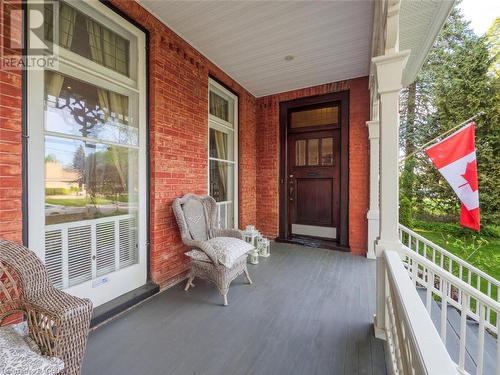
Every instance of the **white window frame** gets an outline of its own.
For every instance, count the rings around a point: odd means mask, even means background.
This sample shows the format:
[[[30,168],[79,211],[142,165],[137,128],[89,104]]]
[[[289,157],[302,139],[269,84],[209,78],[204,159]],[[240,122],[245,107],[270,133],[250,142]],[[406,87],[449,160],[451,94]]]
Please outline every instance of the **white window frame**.
[[[234,182],[233,180],[234,192],[233,207],[234,223],[233,228],[239,228],[239,142],[239,115],[238,111],[239,107],[238,102],[238,96],[213,79],[209,78],[208,96],[208,100],[210,100],[210,93],[213,88],[220,92],[233,101],[233,107],[230,111],[232,110],[233,118],[233,122],[232,124],[210,114],[210,107],[208,106],[208,163],[207,190],[210,195],[210,161],[215,161],[224,162],[233,165],[234,169]],[[232,161],[210,157],[210,130],[212,128],[229,134],[233,133],[233,146],[234,160]],[[217,211],[218,224],[220,224],[220,210],[223,205],[229,201],[217,202],[218,212]],[[225,217],[227,218],[227,213]]]
[[[97,1],[69,1],[70,5],[130,41],[130,77],[125,76],[75,53],[60,47],[55,48],[58,54],[59,67],[55,71],[106,89],[131,96],[132,101],[137,100],[138,114],[131,104],[130,116],[136,116],[139,130],[138,146],[120,145],[129,148],[139,149],[138,162],[139,191],[138,198],[138,263],[130,267],[134,267],[134,279],[132,280],[121,270],[115,271],[107,275],[106,284],[100,286],[95,295],[87,296],[90,285],[94,288],[94,280],[66,289],[69,293],[77,296],[91,298],[95,307],[146,283],[147,279],[147,139],[147,113],[146,90],[147,79],[146,64],[146,37],[144,32],[134,26],[108,7]],[[45,156],[45,136],[50,134],[44,127],[44,70],[28,70],[27,78],[28,166],[28,242],[31,249],[45,262],[45,170],[43,163]],[[104,144],[115,144],[99,139],[87,138],[88,141]],[[82,137],[57,134],[58,137],[78,139],[85,139]]]

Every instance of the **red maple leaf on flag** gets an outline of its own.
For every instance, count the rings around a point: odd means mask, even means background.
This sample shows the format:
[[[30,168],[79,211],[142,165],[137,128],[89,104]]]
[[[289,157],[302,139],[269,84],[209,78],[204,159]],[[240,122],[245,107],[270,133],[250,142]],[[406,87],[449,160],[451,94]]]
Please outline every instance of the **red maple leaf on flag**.
[[[462,174],[462,176],[467,182],[470,186],[472,191],[474,192],[478,190],[477,168],[476,161],[477,160],[473,160],[473,161],[467,163],[466,169],[464,174]]]

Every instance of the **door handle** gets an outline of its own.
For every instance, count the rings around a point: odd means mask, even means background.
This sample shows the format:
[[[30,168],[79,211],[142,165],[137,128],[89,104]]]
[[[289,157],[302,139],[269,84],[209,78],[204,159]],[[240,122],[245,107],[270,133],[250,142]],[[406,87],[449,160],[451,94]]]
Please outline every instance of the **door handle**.
[[[292,201],[293,201],[294,197],[293,198],[294,190],[293,184],[292,182],[289,186],[289,200]]]

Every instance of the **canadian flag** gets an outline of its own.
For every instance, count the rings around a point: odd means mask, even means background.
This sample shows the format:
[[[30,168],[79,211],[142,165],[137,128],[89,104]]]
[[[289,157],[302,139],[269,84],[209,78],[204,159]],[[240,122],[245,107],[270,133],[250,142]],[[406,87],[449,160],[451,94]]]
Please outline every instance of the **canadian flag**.
[[[472,229],[478,231],[480,230],[480,220],[479,199],[477,169],[475,142],[475,123],[471,122],[448,137],[426,149],[426,153],[432,161],[435,166],[450,185],[461,201],[460,220],[461,225]]]

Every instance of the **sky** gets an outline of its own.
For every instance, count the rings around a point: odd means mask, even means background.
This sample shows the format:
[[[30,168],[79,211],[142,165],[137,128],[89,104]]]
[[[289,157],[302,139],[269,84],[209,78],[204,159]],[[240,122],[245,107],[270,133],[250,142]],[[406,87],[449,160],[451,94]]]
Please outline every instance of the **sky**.
[[[477,35],[482,35],[485,33],[496,17],[500,17],[500,0],[462,0],[460,7],[466,19],[471,20],[471,26]]]

